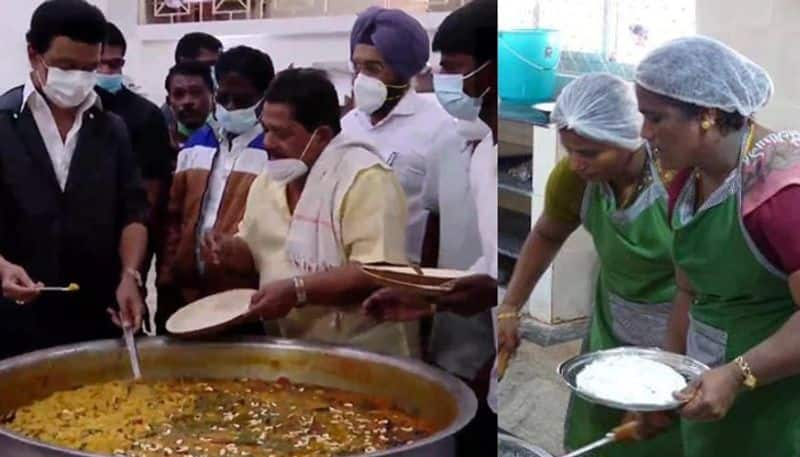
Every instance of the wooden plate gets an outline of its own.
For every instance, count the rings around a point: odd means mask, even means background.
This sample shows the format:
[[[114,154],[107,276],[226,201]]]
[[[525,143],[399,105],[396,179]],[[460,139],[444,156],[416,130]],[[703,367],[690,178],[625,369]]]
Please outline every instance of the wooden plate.
[[[404,289],[428,296],[437,296],[442,295],[452,290],[454,280],[469,275],[469,272],[458,270],[436,269],[423,268],[421,276],[413,267],[381,266],[371,266],[361,265],[362,271],[383,286]]]
[[[171,315],[166,324],[167,331],[177,336],[196,337],[215,333],[240,323],[248,311],[250,306],[251,298],[257,291],[253,289],[235,289],[206,297],[186,305]]]

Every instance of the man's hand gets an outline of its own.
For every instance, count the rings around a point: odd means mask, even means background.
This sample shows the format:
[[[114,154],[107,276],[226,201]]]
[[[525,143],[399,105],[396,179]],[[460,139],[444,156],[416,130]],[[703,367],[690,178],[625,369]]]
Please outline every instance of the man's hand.
[[[34,283],[25,270],[20,266],[4,261],[0,267],[0,278],[2,281],[2,293],[3,297],[16,301],[17,304],[25,304],[30,302],[37,298],[40,294],[40,289],[45,286],[40,282]]]
[[[466,316],[470,316],[497,306],[497,281],[489,275],[472,275],[455,280],[452,290],[443,295],[437,299],[437,303],[445,310]]]
[[[222,235],[219,232],[213,231],[206,232],[201,241],[201,256],[204,262],[205,263],[211,265],[220,265],[223,254],[223,246],[227,240],[225,239],[232,237]]]
[[[233,272],[240,274],[252,274],[255,269],[254,261],[248,245],[243,239],[235,236],[220,233],[216,231],[210,231],[204,235],[201,241],[201,256],[206,265],[212,265]]]
[[[285,317],[296,305],[297,301],[297,297],[292,279],[284,280],[274,281],[263,286],[253,295],[248,315],[257,317],[263,320],[272,320]]]
[[[706,372],[696,381],[677,394],[676,398],[689,402],[679,411],[684,418],[696,421],[715,421],[724,418],[731,407],[742,386],[742,373],[735,364],[731,363],[716,368]]]
[[[131,328],[134,332],[138,332],[141,327],[145,307],[138,284],[132,276],[125,274],[118,287],[116,293],[116,297],[118,305],[118,310],[111,308],[107,310],[111,317],[113,323],[121,328]]]
[[[434,309],[431,304],[432,300],[428,299],[424,296],[403,290],[391,288],[384,288],[375,292],[363,302],[362,307],[364,313],[379,321],[414,321],[429,316],[433,313]]]

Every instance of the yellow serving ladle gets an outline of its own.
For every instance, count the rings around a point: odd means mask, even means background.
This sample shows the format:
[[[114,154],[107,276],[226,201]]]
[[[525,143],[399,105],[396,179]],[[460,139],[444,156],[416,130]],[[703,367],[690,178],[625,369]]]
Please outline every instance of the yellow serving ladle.
[[[39,291],[46,292],[75,292],[80,290],[80,286],[75,283],[71,283],[65,287],[43,287],[39,289]]]

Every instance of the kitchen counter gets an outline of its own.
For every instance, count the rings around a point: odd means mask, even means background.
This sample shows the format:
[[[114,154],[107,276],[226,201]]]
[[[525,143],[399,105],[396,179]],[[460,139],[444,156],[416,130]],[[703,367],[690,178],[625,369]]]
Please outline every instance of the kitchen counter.
[[[531,105],[525,104],[517,104],[501,101],[499,108],[499,116],[500,120],[504,120],[520,122],[538,126],[542,126],[546,127],[548,124],[548,114],[535,108]]]
[[[506,191],[526,197],[531,197],[533,190],[532,183],[530,180],[524,181],[508,173],[508,170],[501,170],[498,174],[498,188],[504,191]]]

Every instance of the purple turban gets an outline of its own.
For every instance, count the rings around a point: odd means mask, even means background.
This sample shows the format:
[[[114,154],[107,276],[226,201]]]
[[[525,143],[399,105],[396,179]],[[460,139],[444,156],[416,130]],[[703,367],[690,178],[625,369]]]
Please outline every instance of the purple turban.
[[[429,37],[426,31],[418,21],[408,14],[398,9],[388,9],[372,6],[358,15],[352,30],[350,40],[350,48],[351,56],[357,44],[364,44],[376,47],[386,63],[403,81],[408,81],[425,67],[430,55]]]

